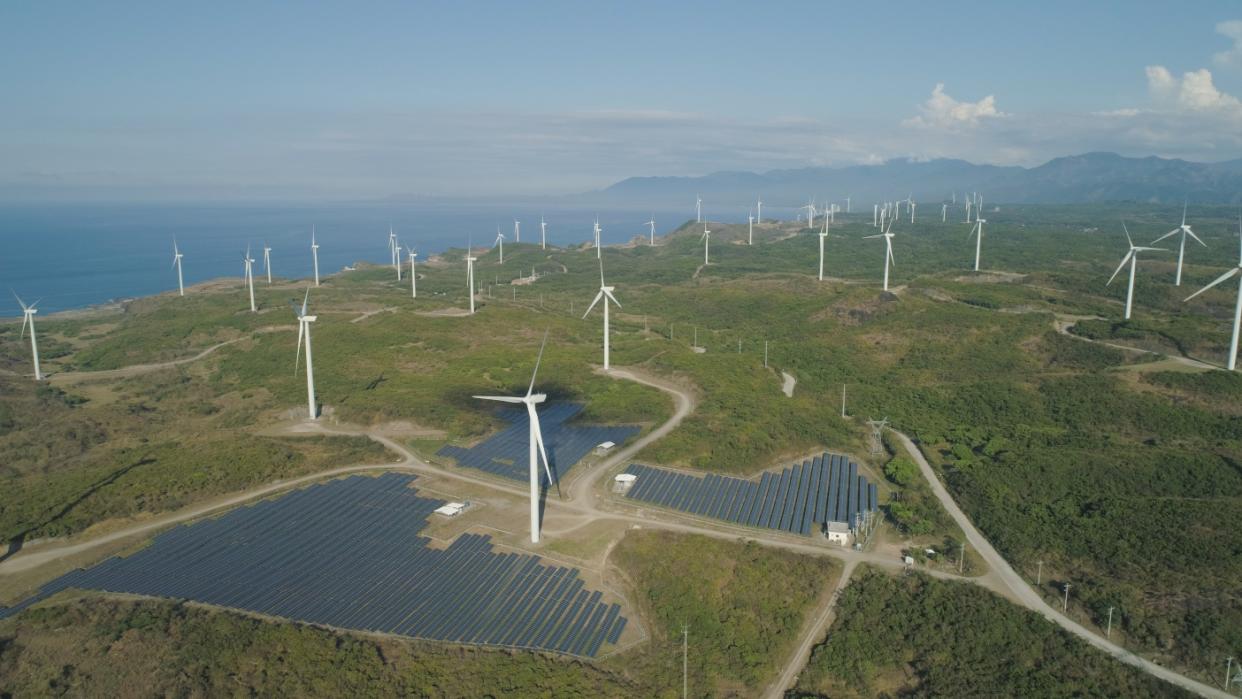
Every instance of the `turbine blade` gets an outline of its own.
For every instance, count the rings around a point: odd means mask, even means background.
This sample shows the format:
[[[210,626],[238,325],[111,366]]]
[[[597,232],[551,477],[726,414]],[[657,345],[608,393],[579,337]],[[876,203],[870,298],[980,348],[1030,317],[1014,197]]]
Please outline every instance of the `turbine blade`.
[[[28,307],[18,295],[11,288],[11,293],[18,302],[22,308],[24,312]]]
[[[535,438],[539,454],[542,458],[545,472],[547,476],[549,485],[555,482],[559,498],[561,495],[559,485],[559,478],[554,481],[550,469],[550,463],[548,459],[545,445],[543,439],[540,425],[535,407],[533,403],[527,403],[528,415],[533,425]]]
[[[605,292],[601,289],[589,306],[583,316],[583,320],[587,317],[596,304],[601,298]]]
[[[1124,231],[1129,245],[1132,249],[1134,246],[1132,240],[1128,232],[1128,229],[1123,219],[1122,223],[1123,227],[1123,231]]]
[[[485,400],[508,403],[524,403],[523,397],[502,396],[474,395],[473,398],[478,399]]]
[[[602,256],[599,260],[600,277],[601,283],[601,288],[605,286]]]
[[[1182,230],[1179,228],[1171,231],[1167,233],[1152,241],[1152,245],[1166,239]]]
[[[19,339],[24,339],[24,336],[27,325],[31,323],[31,316],[28,314],[24,314],[22,326],[20,336],[19,334]]]
[[[610,300],[615,304],[617,308],[621,308],[621,304],[616,299],[610,291],[604,290],[603,292],[607,297]]]
[[[1117,275],[1129,261],[1133,254],[1133,250],[1129,250],[1115,271],[1106,284],[1106,286],[1110,285]]]
[[[296,374],[300,365],[300,357],[306,324],[299,319],[299,328],[297,346],[297,350],[295,356],[295,369],[294,373]]]
[[[308,286],[304,296],[304,300],[301,309],[301,315],[304,316],[307,314],[308,306],[308,302],[310,290],[310,286]]]
[[[534,369],[532,373],[531,381],[526,395],[529,397],[533,392],[533,387],[536,380],[537,374],[541,361],[544,350],[546,347],[546,343],[549,331],[545,329],[545,333]]]
[[[1186,229],[1186,233],[1197,242],[1204,247],[1208,247],[1189,227]]]
[[[1188,301],[1217,285],[1227,280],[1239,272],[1242,268],[1235,267],[1225,273],[1198,291],[1184,299],[1184,301]]]

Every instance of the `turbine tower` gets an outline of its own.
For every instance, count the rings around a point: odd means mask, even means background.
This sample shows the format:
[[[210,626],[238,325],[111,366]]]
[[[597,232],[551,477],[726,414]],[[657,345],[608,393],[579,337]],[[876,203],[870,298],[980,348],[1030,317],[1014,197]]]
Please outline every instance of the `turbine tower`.
[[[503,246],[504,238],[503,234],[499,230],[497,227],[497,236],[495,241],[493,247],[498,247],[499,251],[499,264],[503,264]]]
[[[388,235],[388,248],[390,252],[390,263],[396,266],[399,258],[396,251],[395,244],[395,234],[390,223],[390,227]]]
[[[1130,319],[1131,314],[1137,262],[1137,253],[1148,251],[1168,251],[1159,248],[1134,246],[1123,220],[1123,229],[1126,235],[1129,249],[1118,267],[1105,286],[1110,285],[1117,275],[1126,264],[1130,263],[1129,277],[1124,316],[1126,320]]]
[[[1187,301],[1209,289],[1229,279],[1235,275],[1239,276],[1238,292],[1235,306],[1231,339],[1229,353],[1227,360],[1227,369],[1231,371],[1235,370],[1238,354],[1240,329],[1242,329],[1242,273],[1242,222],[1242,214],[1239,218],[1239,259],[1238,266],[1229,270],[1201,289],[1185,299]]]
[[[397,281],[402,281],[402,272],[401,255],[400,253],[403,248],[399,245],[399,240],[394,241],[395,265],[394,264],[397,276]]]
[[[888,291],[889,279],[890,263],[896,264],[892,251],[892,241],[894,234],[891,233],[892,223],[890,219],[886,232],[877,235],[864,237],[864,239],[874,239],[881,238],[885,239],[886,249],[884,267],[883,290]]]
[[[593,229],[594,233],[594,244],[597,255],[597,259],[602,259],[601,244],[602,227],[599,225],[598,218],[596,218]]]
[[[474,269],[474,264],[477,259],[472,255],[472,242],[468,242],[466,254],[467,270],[467,277],[469,293],[469,307],[471,316],[475,313],[475,292]]]
[[[846,214],[850,214],[851,212],[851,196],[847,194],[846,200],[847,204],[845,212]]]
[[[43,377],[40,367],[38,349],[34,321],[34,316],[37,312],[37,307],[38,300],[27,306],[15,292],[13,294],[23,311],[23,322],[21,332],[19,339],[24,338],[25,330],[29,327],[31,338],[31,347],[34,370],[34,379],[39,382]]]
[[[748,245],[753,245],[753,237],[754,215],[753,208],[748,214]]]
[[[825,240],[828,234],[827,231],[827,222],[826,219],[824,225],[818,235],[819,241],[819,256],[818,279],[819,281],[823,281],[824,259]]]
[[[702,222],[702,216],[701,207],[702,201],[700,196],[696,195],[696,222]]]
[[[942,207],[942,223],[945,223],[947,220],[947,212],[948,204],[943,202]]]
[[[417,287],[416,283],[417,279],[416,270],[416,263],[417,253],[412,248],[408,248],[407,247],[411,273],[410,274],[412,289],[412,298],[417,298]]]
[[[515,243],[520,243],[520,221],[514,218],[514,235]]]
[[[546,395],[542,393],[534,393],[533,389],[543,352],[546,346],[547,333],[546,333],[532,374],[531,381],[525,396],[497,396],[475,395],[475,399],[525,405],[528,417],[530,508],[530,534],[532,543],[538,543],[540,526],[539,515],[539,477],[538,472],[539,456],[542,456],[545,471],[550,485],[553,481],[539,422],[536,406],[546,400]]]
[[[807,210],[807,226],[808,228],[813,226],[813,220],[815,212],[815,206],[811,203],[806,204],[808,205],[804,205],[798,209],[800,211]]]
[[[584,314],[583,319],[587,317],[596,304],[603,299],[603,354],[604,358],[603,365],[605,371],[610,370],[610,342],[609,319],[609,303],[615,304],[620,310],[621,306],[613,294],[615,287],[605,285],[603,267],[601,259],[600,264],[600,273],[601,283],[599,291]]]
[[[310,419],[316,419],[318,415],[314,385],[311,338],[311,329],[310,324],[316,320],[316,316],[308,314],[308,303],[310,287],[308,286],[302,305],[298,307],[295,301],[290,302],[299,323],[299,330],[297,352],[295,356],[295,376],[302,351],[303,342],[305,346],[305,353],[307,358],[306,371],[308,399],[308,414]]]
[[[649,239],[650,245],[655,246],[655,224],[653,216],[645,225],[649,225]]]
[[[705,243],[704,254],[704,265],[709,265],[709,260],[710,236],[711,231],[707,229],[706,221],[704,223],[704,231],[701,239]]]
[[[257,310],[254,293],[254,287],[252,269],[253,263],[256,261],[250,257],[250,247],[248,246],[243,260],[245,277],[249,292],[250,308],[252,312],[257,312]]]
[[[272,282],[271,272],[270,255],[272,248],[270,248],[265,241],[263,251],[263,262],[268,284],[270,286]]]
[[[757,201],[757,207],[756,218],[757,222],[762,223],[762,201],[760,196]]]
[[[1183,261],[1187,236],[1191,237],[1202,246],[1207,247],[1205,243],[1195,235],[1191,228],[1186,222],[1186,204],[1184,203],[1183,219],[1180,226],[1153,241],[1153,245],[1178,233],[1181,233],[1175,281],[1175,286],[1180,286],[1182,277]]]
[[[540,226],[541,232],[541,249],[546,249],[546,223],[542,215],[541,216]]]
[[[315,236],[315,230],[313,225],[312,230],[312,243],[311,248],[313,261],[314,281],[315,288],[320,286],[318,258],[318,245]]]
[[[179,250],[175,238],[174,239],[174,253],[173,266],[175,266],[177,270],[179,289],[180,296],[184,296],[184,289],[182,269],[182,262],[183,254],[179,252]]]
[[[968,239],[972,235],[976,235],[976,251],[974,267],[974,271],[978,272],[980,269],[981,243],[983,235],[983,227],[987,219],[980,218],[976,218],[975,225],[968,235]]]

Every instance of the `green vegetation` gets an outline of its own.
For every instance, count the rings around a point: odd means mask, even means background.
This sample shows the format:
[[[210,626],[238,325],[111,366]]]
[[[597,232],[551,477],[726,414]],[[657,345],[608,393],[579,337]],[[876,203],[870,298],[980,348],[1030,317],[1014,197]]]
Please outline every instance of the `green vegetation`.
[[[1039,616],[974,585],[941,581],[917,573],[896,577],[861,567],[837,603],[837,617],[822,644],[816,647],[791,697],[959,697],[982,696],[1036,697],[1077,696],[1108,697],[1187,697],[1193,695],[1124,666]]]

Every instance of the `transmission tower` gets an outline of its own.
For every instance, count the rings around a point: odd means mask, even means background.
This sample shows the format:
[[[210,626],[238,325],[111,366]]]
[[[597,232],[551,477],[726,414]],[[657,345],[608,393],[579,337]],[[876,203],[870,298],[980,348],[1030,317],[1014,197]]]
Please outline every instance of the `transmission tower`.
[[[868,420],[867,423],[872,427],[870,450],[872,455],[879,455],[883,450],[882,434],[884,429],[888,424],[888,419],[886,417],[881,420]]]

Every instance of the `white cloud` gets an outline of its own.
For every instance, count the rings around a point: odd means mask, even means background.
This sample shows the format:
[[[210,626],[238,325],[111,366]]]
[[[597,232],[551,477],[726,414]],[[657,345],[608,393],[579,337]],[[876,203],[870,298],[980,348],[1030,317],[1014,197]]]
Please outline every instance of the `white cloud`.
[[[1185,73],[1180,79],[1175,77],[1163,66],[1156,65],[1146,67],[1149,92],[1156,108],[1170,111],[1198,113],[1217,113],[1225,116],[1242,118],[1242,103],[1236,98],[1220,91],[1214,85],[1211,72],[1205,68]]]
[[[1242,67],[1242,20],[1230,20],[1217,23],[1216,32],[1229,38],[1233,41],[1233,45],[1230,49],[1216,53],[1213,58],[1216,63],[1221,66]]]
[[[921,114],[908,119],[902,122],[903,126],[933,128],[977,127],[983,120],[1004,117],[1008,115],[996,109],[994,95],[989,95],[976,102],[960,102],[944,92],[944,83],[937,83],[928,100],[919,107]]]

